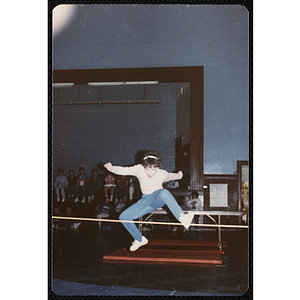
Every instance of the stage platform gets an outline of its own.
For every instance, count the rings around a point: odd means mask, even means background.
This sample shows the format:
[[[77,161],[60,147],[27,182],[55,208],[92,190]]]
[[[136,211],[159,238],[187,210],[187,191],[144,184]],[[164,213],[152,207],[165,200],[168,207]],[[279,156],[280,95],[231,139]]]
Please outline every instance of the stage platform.
[[[125,248],[118,250],[103,257],[103,261],[121,261],[142,262],[173,263],[196,264],[207,264],[222,265],[223,259],[224,251],[219,251],[218,242],[214,241],[172,240],[157,240],[149,240],[148,244],[133,252]],[[222,241],[222,249],[226,248],[226,243]]]

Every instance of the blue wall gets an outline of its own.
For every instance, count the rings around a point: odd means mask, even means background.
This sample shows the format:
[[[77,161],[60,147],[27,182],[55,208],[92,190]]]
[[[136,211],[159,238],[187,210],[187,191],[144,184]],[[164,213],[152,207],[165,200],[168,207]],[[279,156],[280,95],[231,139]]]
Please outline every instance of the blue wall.
[[[53,42],[53,68],[57,70],[62,69],[116,68],[189,66],[204,65],[204,172],[212,174],[232,174],[236,169],[236,161],[248,159],[248,57],[248,11],[242,6],[234,5],[79,5],[75,9],[72,18],[59,33],[55,32]],[[59,107],[60,112],[55,108],[54,115],[63,114],[68,124],[86,122],[82,124],[88,132],[94,126],[92,113],[86,112],[83,118],[88,120],[80,120],[76,114],[69,115],[68,109]],[[66,161],[60,145],[62,140],[54,141],[54,169],[60,168],[61,160]],[[115,152],[117,145],[111,144],[109,152],[112,158],[121,164],[126,164],[133,160],[123,157],[122,161],[118,161],[119,152]],[[137,149],[135,145],[126,145],[124,150],[132,155]],[[100,145],[95,142],[89,145],[92,153],[97,152]],[[54,137],[59,137],[57,127],[59,123],[54,122]],[[97,120],[100,130],[108,120]],[[85,154],[78,153],[76,159],[84,159]],[[109,157],[108,152],[103,150],[103,160]],[[57,18],[60,7],[55,8],[55,23]],[[168,152],[166,147],[162,152]]]

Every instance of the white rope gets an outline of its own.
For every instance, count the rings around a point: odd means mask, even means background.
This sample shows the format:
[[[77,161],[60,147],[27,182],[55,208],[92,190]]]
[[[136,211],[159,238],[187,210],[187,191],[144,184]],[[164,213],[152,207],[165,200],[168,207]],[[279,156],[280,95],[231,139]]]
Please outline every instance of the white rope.
[[[181,223],[169,222],[159,222],[147,221],[127,220],[107,219],[86,218],[74,217],[68,217],[52,216],[52,219],[74,220],[79,221],[85,221],[104,222],[125,223],[134,223],[143,224],[164,225],[172,225],[176,226],[181,225]],[[191,226],[202,227],[210,227],[231,228],[249,228],[248,226],[244,225],[235,225],[207,224],[191,224]]]

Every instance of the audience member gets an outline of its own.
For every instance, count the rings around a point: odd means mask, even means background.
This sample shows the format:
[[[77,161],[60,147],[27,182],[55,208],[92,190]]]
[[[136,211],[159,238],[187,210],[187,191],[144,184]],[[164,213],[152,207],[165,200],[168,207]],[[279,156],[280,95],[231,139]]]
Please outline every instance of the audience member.
[[[189,210],[198,211],[203,211],[203,205],[201,200],[200,200],[198,192],[194,190],[193,192],[192,190],[191,197],[192,199],[188,201],[187,205],[188,205]],[[197,215],[195,215],[192,223],[195,224],[202,224],[203,222],[203,216]],[[200,227],[195,227],[197,231]],[[193,230],[194,226],[190,228]]]
[[[117,198],[123,197],[125,201],[126,201],[128,197],[129,185],[129,177],[124,175],[120,175],[119,177],[118,175],[117,186]]]
[[[97,218],[100,219],[105,218],[109,218],[113,213],[113,206],[110,201],[110,199],[111,198],[107,197],[105,198],[105,202],[100,205],[98,211]],[[101,226],[101,221],[99,221],[99,229]]]
[[[105,178],[105,183],[104,187],[105,197],[108,197],[108,191],[110,191],[110,201],[114,200],[113,199],[114,193],[115,182],[115,178],[114,175],[110,172],[108,172],[106,177]]]
[[[55,183],[54,181],[54,186],[56,190],[57,202],[61,201],[60,200],[60,193],[61,191],[62,198],[62,202],[66,201],[65,200],[65,187],[66,189],[68,185],[67,180],[67,178],[63,175],[64,173],[65,172],[61,169],[58,170],[58,175],[56,178]]]
[[[80,192],[82,195],[82,203],[85,203],[86,193],[86,184],[87,176],[85,173],[85,169],[84,167],[80,167],[79,169],[79,173],[77,177],[78,178],[77,183],[76,196],[75,203],[80,201],[79,200]]]
[[[188,208],[186,204],[186,200],[184,196],[183,197],[182,195],[178,197],[178,202],[179,206],[183,209],[181,210],[188,210]]]
[[[78,222],[74,222],[74,220],[66,220],[66,227],[69,228],[73,229],[74,228],[78,228],[78,226],[82,223]],[[66,212],[64,215],[64,217],[74,217],[74,215],[70,207],[67,207]]]
[[[88,202],[89,204],[91,200],[93,201],[95,197],[95,195],[99,192],[102,187],[102,180],[98,173],[98,171],[95,167],[92,171],[92,174],[89,179],[88,184],[88,194],[89,194],[88,198]]]
[[[62,222],[60,219],[53,219],[52,228],[57,228],[55,229],[59,228]],[[57,216],[61,217],[62,215],[58,207],[55,207],[53,214],[53,216]]]
[[[124,198],[122,197],[120,197],[116,206],[115,210],[117,214],[120,214],[126,207],[125,203],[124,202]]]
[[[67,177],[68,187],[68,195],[69,199],[70,197],[74,197],[75,193],[76,195],[77,182],[78,178],[74,175],[74,170],[70,169],[72,170],[69,170],[69,176]]]

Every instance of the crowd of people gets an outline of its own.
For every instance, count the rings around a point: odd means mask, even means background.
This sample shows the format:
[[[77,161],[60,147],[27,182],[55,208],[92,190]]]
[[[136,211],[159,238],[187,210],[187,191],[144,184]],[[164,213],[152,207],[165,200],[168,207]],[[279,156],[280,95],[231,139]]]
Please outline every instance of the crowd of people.
[[[77,176],[73,169],[69,170],[69,175],[66,177],[63,169],[59,169],[53,184],[53,216],[75,217],[95,217],[99,219],[98,228],[110,229],[112,227],[105,222],[101,222],[101,219],[118,219],[119,215],[128,207],[141,198],[141,192],[137,179],[133,176],[116,175],[110,172],[103,174],[99,174],[97,168],[93,168],[91,176],[87,175],[84,167],[80,167]],[[203,197],[196,191],[192,191],[189,197],[180,196],[176,199],[181,208],[186,211],[191,210],[195,211],[199,210],[203,210]],[[53,228],[63,227],[76,228],[83,222],[66,221],[54,219]],[[195,215],[193,223],[203,223],[203,216]],[[169,184],[165,188],[178,188],[178,186],[173,186]],[[151,227],[144,226],[144,230],[149,230]],[[178,227],[174,226],[173,231],[176,231]],[[190,226],[190,230],[195,229]],[[195,227],[196,231],[199,227]]]
[[[84,167],[80,167],[78,175],[76,175],[73,169],[69,170],[69,175],[66,177],[63,169],[58,169],[58,174],[55,178],[53,185],[53,215],[57,216],[78,217],[116,218],[124,209],[130,205],[140,197],[140,191],[137,182],[134,177],[124,176],[116,176],[108,171],[106,174],[99,174],[97,168],[93,168],[91,176],[87,175]],[[71,226],[75,228],[77,224],[73,222],[62,222],[57,219],[53,227],[71,224]]]
[[[110,202],[121,197],[128,199],[131,203],[133,199],[135,188],[135,183],[133,177],[123,176],[116,177],[108,171],[103,181],[103,177],[98,173],[98,169],[94,168],[90,177],[87,176],[84,167],[80,167],[78,175],[76,177],[73,169],[69,170],[69,176],[65,177],[63,169],[59,169],[56,177],[54,183],[55,194],[57,202],[65,202],[67,198],[74,198],[74,203],[80,202],[83,203],[87,202],[89,203],[94,200],[96,196],[101,197],[101,196],[110,197]]]

